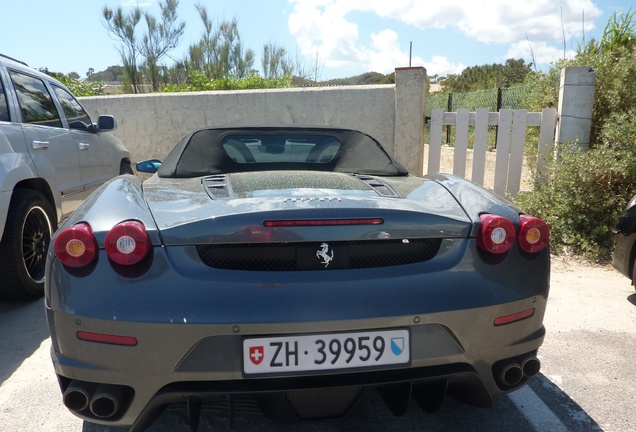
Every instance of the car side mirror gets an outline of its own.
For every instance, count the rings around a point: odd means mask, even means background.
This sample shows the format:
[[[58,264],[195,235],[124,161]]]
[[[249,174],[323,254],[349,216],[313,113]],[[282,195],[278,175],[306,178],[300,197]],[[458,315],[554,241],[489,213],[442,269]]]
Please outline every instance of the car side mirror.
[[[111,131],[116,129],[117,125],[116,121],[114,117],[109,115],[99,115],[98,120],[97,127],[99,131]]]
[[[138,172],[153,174],[157,172],[162,163],[160,160],[154,159],[150,159],[152,160],[147,160],[139,162],[135,165]]]

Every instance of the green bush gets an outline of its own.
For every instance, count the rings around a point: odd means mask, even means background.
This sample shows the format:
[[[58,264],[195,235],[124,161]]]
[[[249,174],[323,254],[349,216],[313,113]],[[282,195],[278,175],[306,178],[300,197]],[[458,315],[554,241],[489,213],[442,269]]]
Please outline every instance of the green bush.
[[[166,85],[163,90],[165,92],[176,92],[232,90],[260,89],[275,88],[286,88],[291,87],[291,76],[285,76],[278,78],[265,78],[255,74],[243,79],[231,78],[226,78],[214,80],[209,79],[202,71],[190,71],[188,75],[188,82],[184,84],[174,84]]]
[[[561,68],[568,66],[591,66],[596,73],[596,86],[589,151],[579,152],[575,143],[561,144],[556,150],[556,156],[546,155],[546,159],[550,159],[546,183],[537,183],[532,193],[521,195],[517,198],[517,204],[529,213],[545,219],[551,227],[551,243],[554,251],[576,254],[598,262],[608,262],[613,248],[612,229],[636,190],[636,45],[634,37],[634,14],[630,13],[621,18],[614,17],[610,19],[601,42],[592,41],[581,48],[573,60],[554,65],[547,73],[537,73],[528,77],[527,83],[533,85],[535,90],[529,94],[528,105],[536,108],[555,106],[558,99],[558,80]]]
[[[621,47],[612,52],[594,54],[584,53],[576,58],[576,65],[592,66],[596,73],[597,80],[595,94],[591,140],[591,145],[602,144],[602,136],[606,126],[610,125],[614,120],[615,115],[625,114],[636,106],[636,44],[626,47]],[[633,136],[630,145],[636,150],[636,143]]]
[[[629,200],[636,191],[636,155],[630,150],[600,146],[585,152],[579,152],[575,145],[561,146],[558,150],[559,155],[550,165],[547,184],[536,184],[534,192],[517,196],[517,204],[527,212],[545,220],[551,228],[551,241],[553,252],[578,255],[597,262],[608,262],[613,246],[612,229]]]
[[[103,85],[102,81],[79,80],[79,75],[75,73],[65,74],[58,72],[50,71],[46,68],[41,68],[40,71],[56,79],[68,87],[76,97],[87,96],[96,96],[104,94]]]
[[[104,95],[103,82],[99,81],[75,80],[67,80],[65,83],[69,89],[74,95],[78,97],[83,96],[95,96]]]

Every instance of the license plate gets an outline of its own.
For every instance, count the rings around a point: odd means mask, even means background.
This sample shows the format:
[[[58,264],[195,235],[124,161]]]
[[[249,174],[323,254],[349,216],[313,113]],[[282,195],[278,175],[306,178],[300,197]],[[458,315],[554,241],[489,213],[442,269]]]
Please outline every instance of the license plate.
[[[243,340],[243,362],[245,374],[254,374],[358,368],[409,363],[410,355],[409,332],[405,329],[395,330],[326,334],[289,336],[281,337],[248,338]]]

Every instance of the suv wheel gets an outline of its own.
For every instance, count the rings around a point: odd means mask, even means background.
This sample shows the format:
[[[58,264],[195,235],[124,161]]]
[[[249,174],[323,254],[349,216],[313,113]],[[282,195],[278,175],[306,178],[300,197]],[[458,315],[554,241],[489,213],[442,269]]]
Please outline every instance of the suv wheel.
[[[56,217],[50,202],[39,192],[34,190],[16,189],[13,194],[4,233],[0,245],[0,272],[3,276],[3,282],[0,286],[0,297],[12,300],[23,300],[37,298],[43,296],[46,257],[51,237],[55,228]]]

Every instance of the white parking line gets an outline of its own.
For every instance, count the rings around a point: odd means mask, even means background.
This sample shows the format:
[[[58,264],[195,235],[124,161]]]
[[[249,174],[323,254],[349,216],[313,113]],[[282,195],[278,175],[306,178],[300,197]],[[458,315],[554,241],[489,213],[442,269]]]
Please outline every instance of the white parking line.
[[[509,398],[518,409],[530,423],[537,432],[545,431],[556,432],[568,432],[567,428],[560,420],[527,385],[508,395]]]

